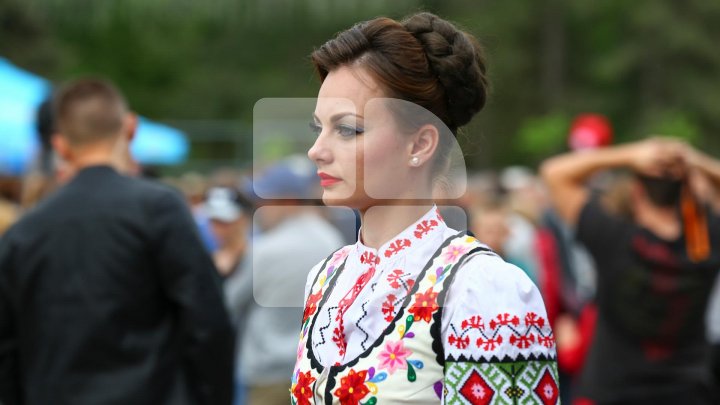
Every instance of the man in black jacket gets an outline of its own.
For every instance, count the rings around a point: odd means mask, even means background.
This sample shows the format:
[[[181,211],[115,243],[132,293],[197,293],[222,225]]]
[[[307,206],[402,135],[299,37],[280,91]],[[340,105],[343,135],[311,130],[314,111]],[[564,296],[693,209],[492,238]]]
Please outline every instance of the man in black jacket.
[[[52,144],[74,174],[71,180],[12,227],[0,242],[0,400],[4,405],[27,404],[123,404],[197,404],[222,405],[231,403],[232,386],[233,335],[223,304],[219,281],[210,257],[204,250],[191,217],[180,196],[164,186],[120,175],[127,161],[129,144],[137,123],[119,92],[109,83],[93,79],[76,81],[59,91],[54,100],[58,132]]]

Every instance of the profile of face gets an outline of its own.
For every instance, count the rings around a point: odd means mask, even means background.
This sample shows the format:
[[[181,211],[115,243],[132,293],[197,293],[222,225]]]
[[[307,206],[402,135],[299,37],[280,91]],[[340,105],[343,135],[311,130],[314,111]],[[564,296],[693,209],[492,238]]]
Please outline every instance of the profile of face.
[[[497,253],[502,254],[504,246],[510,235],[510,228],[508,222],[507,212],[503,209],[497,208],[493,208],[477,213],[472,225],[472,230],[478,240],[486,244]]]
[[[418,154],[418,137],[403,133],[385,102],[387,97],[374,79],[359,65],[341,67],[330,72],[321,86],[311,127],[318,136],[307,154],[316,165],[323,190],[323,202],[327,205],[342,205],[362,210],[371,207],[377,199],[398,199],[413,198],[422,175],[420,170],[412,165],[411,158]]]

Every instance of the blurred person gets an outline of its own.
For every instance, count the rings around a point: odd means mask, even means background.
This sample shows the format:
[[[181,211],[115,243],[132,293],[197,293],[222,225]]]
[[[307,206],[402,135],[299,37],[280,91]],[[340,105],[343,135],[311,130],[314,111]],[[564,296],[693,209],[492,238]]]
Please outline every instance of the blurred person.
[[[472,218],[472,224],[470,229],[476,237],[488,246],[500,256],[505,257],[504,249],[510,236],[509,215],[509,208],[501,201],[499,200],[494,202],[471,208],[470,218]]]
[[[585,301],[591,297],[587,295],[582,301],[578,299],[575,284],[587,285],[583,275],[593,275],[591,261],[582,261],[582,252],[567,234],[564,225],[559,220],[549,224],[548,219],[552,214],[546,190],[538,177],[531,169],[521,166],[511,166],[502,170],[499,177],[500,185],[507,194],[508,205],[510,209],[508,217],[509,233],[504,251],[506,260],[520,267],[538,284],[546,306],[549,321],[554,330],[557,346],[559,375],[561,383],[561,401],[571,403],[575,379],[582,367],[589,345],[593,330],[592,307],[585,307]],[[591,136],[578,125],[570,134],[580,134],[586,147],[593,145]],[[573,303],[581,302],[577,309],[567,303]],[[570,142],[578,147],[582,142]],[[563,253],[570,256],[563,259]]]
[[[38,155],[32,167],[24,178],[23,183],[21,199],[22,206],[26,208],[30,208],[40,201],[57,187],[57,180],[55,176],[56,158],[51,145],[51,138],[54,131],[54,121],[52,112],[51,97],[41,103],[38,108],[36,114],[36,127],[40,148]]]
[[[255,219],[262,231],[252,239],[251,260],[245,261],[252,268],[242,269],[242,274],[226,288],[232,310],[244,325],[242,334],[239,338],[238,377],[247,390],[247,404],[252,405],[288,404],[288,379],[292,372],[296,357],[297,330],[302,318],[303,286],[313,265],[343,244],[342,234],[320,215],[318,207],[302,205],[302,200],[312,198],[317,179],[314,167],[306,157],[290,157],[276,163],[254,177],[253,186],[257,195],[274,200],[256,210]]]
[[[541,272],[537,248],[538,240],[538,224],[545,205],[537,185],[538,181],[530,169],[519,166],[512,166],[502,170],[499,177],[500,185],[506,194],[507,204],[509,208],[507,221],[510,234],[503,249],[506,259],[522,269],[535,282],[539,282]]]
[[[557,403],[558,392],[554,342],[538,290],[521,270],[509,264],[476,239],[447,226],[432,199],[436,181],[443,181],[451,162],[447,154],[455,144],[457,132],[483,108],[488,88],[485,57],[476,38],[431,13],[419,13],[400,21],[382,17],[356,24],[322,45],[310,56],[322,83],[310,127],[318,135],[308,154],[319,172],[325,205],[349,206],[359,211],[362,223],[357,244],[345,246],[316,265],[307,279],[302,327],[291,388],[293,403],[359,404],[364,403]],[[382,192],[383,199],[372,198],[373,190]]]
[[[204,251],[182,198],[164,186],[120,175],[126,167],[128,152],[137,122],[119,91],[110,83],[95,79],[82,79],[67,84],[56,95],[53,103],[58,131],[52,139],[54,149],[75,174],[70,181],[28,213],[0,240],[0,400],[4,405],[25,404],[119,404],[218,405],[230,403],[232,384],[232,332],[222,298],[218,277],[208,254]]]
[[[74,176],[75,172],[73,165],[65,161],[52,147],[52,138],[55,133],[57,123],[51,97],[41,103],[36,113],[36,128],[40,149],[33,166],[23,180],[21,200],[21,206],[25,209],[31,208],[48,196],[60,186],[66,183]],[[140,168],[132,156],[129,149],[116,151],[116,167],[121,173],[135,176],[140,174]]]
[[[552,207],[543,211],[541,219],[542,228],[547,230],[554,239],[560,266],[560,276],[557,280],[561,283],[560,304],[563,312],[571,317],[578,318],[585,310],[584,306],[593,301],[596,285],[596,275],[595,264],[590,254],[584,246],[575,240],[572,229],[568,226]],[[567,140],[567,145],[571,151],[587,151],[612,145],[614,134],[612,125],[608,118],[601,114],[595,113],[584,113],[576,116],[570,124]],[[602,171],[592,176],[585,184],[588,189],[606,193],[612,187],[613,177],[608,171]]]
[[[215,170],[210,174],[208,182],[212,187],[219,187],[238,188],[243,182],[245,172],[229,167],[222,167]]]
[[[6,230],[16,221],[19,216],[18,208],[10,202],[0,197],[0,239],[1,239]]]
[[[720,162],[674,140],[653,138],[629,144],[573,153],[551,158],[543,164],[542,173],[551,193],[556,209],[565,222],[574,227],[577,239],[587,247],[596,262],[598,271],[597,314],[595,333],[581,379],[579,393],[582,398],[600,404],[632,403],[637,404],[716,403],[709,370],[709,350],[705,335],[704,317],[709,295],[720,264],[720,217],[716,211],[698,202],[687,184],[687,172],[698,172],[717,183],[720,179]],[[630,168],[636,176],[631,186],[631,217],[616,214],[604,206],[599,198],[587,190],[586,183],[593,174],[610,168]]]
[[[207,191],[207,196],[202,206],[202,212],[210,221],[210,227],[218,246],[213,255],[215,265],[221,276],[225,278],[231,275],[239,266],[248,248],[248,241],[252,212],[252,203],[235,189],[227,187],[214,187]]]
[[[177,181],[177,185],[185,197],[187,203],[191,210],[202,240],[207,250],[212,253],[216,251],[218,247],[218,241],[216,240],[211,228],[210,221],[203,211],[202,206],[205,199],[205,195],[209,187],[207,179],[201,174],[194,172],[183,173]]]

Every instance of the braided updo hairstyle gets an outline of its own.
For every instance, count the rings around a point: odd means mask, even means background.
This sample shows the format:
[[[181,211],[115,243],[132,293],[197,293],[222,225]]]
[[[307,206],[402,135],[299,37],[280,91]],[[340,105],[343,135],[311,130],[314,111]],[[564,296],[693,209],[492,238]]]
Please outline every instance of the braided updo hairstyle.
[[[330,40],[312,53],[311,59],[322,82],[330,71],[342,66],[356,64],[365,68],[382,87],[388,97],[408,101],[424,108],[440,119],[455,136],[459,127],[468,123],[474,115],[482,109],[486,101],[488,89],[485,60],[482,48],[474,37],[458,29],[452,24],[433,14],[425,12],[411,16],[402,22],[387,18],[379,18],[359,23]]]

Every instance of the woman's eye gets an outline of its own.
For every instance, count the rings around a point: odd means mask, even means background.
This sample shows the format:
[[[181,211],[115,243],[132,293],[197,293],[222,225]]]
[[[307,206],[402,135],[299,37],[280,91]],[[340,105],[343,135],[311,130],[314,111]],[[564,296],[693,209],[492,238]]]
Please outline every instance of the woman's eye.
[[[314,122],[310,122],[309,125],[309,127],[312,133],[316,134],[320,134],[322,131],[322,127],[318,124]]]
[[[361,128],[357,128],[353,126],[347,125],[339,125],[337,128],[338,133],[342,136],[345,137],[349,137],[359,135],[363,133],[365,131]]]

